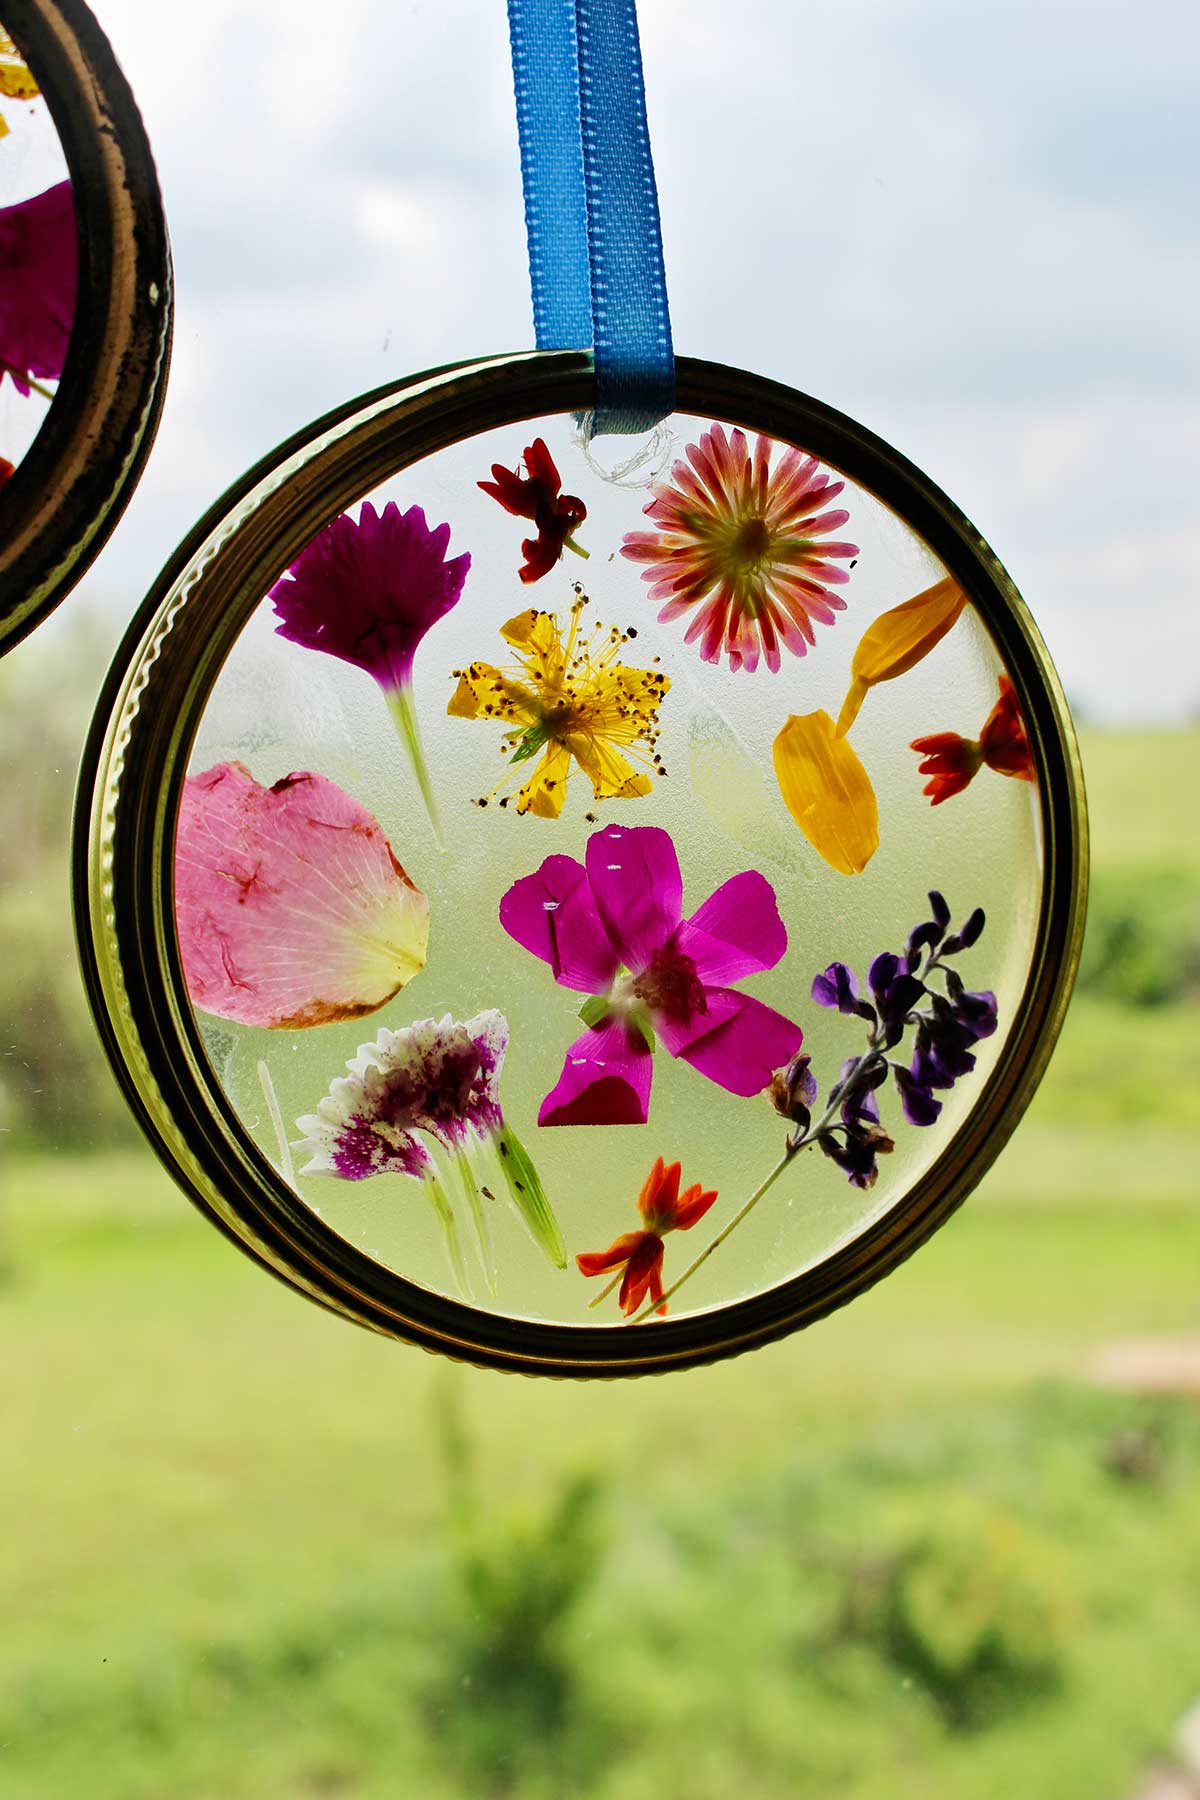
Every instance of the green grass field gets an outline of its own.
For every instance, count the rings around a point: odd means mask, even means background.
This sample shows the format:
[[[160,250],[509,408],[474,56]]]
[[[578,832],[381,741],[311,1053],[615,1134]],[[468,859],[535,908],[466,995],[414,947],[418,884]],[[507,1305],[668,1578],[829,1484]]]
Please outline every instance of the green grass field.
[[[1124,1800],[1200,1691],[1200,1404],[1185,1395],[1108,1393],[1091,1379],[1096,1355],[1125,1337],[1200,1334],[1200,1193],[1194,1171],[1200,1068],[1195,1002],[1136,1009],[1096,992],[1080,999],[1031,1115],[977,1197],[899,1273],[829,1322],[742,1361],[663,1380],[577,1387],[453,1368],[330,1320],[257,1272],[193,1214],[145,1155],[9,1157],[0,1173],[3,1635],[0,1639],[0,1796],[7,1800],[291,1800],[311,1796],[638,1800],[817,1799]],[[1099,868],[1127,874],[1180,863],[1157,768],[1164,738],[1101,738],[1088,745]],[[1200,733],[1173,739],[1173,766],[1200,772]]]

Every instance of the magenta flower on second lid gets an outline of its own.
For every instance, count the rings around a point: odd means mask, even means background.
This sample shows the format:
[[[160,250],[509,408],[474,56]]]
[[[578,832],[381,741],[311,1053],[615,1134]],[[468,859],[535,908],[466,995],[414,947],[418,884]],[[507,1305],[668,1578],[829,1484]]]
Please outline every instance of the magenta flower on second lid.
[[[458,603],[471,562],[469,552],[447,561],[450,525],[429,528],[423,508],[415,504],[402,514],[394,501],[378,513],[369,501],[362,504],[358,520],[345,513],[336,518],[309,543],[270,592],[282,637],[303,647],[324,652],[366,671],[381,687],[410,756],[432,821],[436,818],[429,776],[421,749],[412,699],[412,673],[415,654],[426,633]]]
[[[20,394],[29,394],[31,380],[59,380],[65,364],[76,309],[77,247],[75,212],[70,182],[64,181],[36,196],[0,210],[0,384],[9,375]]]

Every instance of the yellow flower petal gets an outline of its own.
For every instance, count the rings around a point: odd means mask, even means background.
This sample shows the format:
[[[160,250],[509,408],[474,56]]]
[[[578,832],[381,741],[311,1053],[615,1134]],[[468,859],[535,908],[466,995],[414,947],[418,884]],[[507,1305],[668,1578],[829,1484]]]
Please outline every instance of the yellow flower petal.
[[[774,741],[773,753],[776,775],[785,804],[805,837],[829,865],[845,875],[860,874],[878,847],[878,809],[873,787],[865,768],[847,740],[836,735],[830,714],[820,709],[807,715],[791,715]]]
[[[557,818],[561,813],[565,797],[570,764],[570,753],[565,746],[552,741],[547,747],[544,757],[518,795],[516,809],[518,813],[532,812],[536,817]]]
[[[492,793],[523,775],[527,779],[517,798],[517,812],[558,818],[573,758],[591,781],[596,799],[640,797],[651,793],[654,773],[664,773],[658,753],[658,709],[671,684],[661,670],[629,667],[617,660],[632,635],[596,622],[587,630],[581,624],[588,599],[577,585],[565,630],[556,615],[528,608],[502,625],[500,634],[516,651],[515,665],[501,670],[481,661],[454,672],[459,684],[446,710],[454,717],[495,719],[508,727],[509,773]],[[540,753],[543,758],[531,776],[529,759]]]
[[[601,738],[587,738],[572,734],[563,740],[564,745],[575,758],[581,769],[591,781],[595,799],[640,797],[652,792],[652,782],[648,776],[635,770],[625,757]]]
[[[471,719],[485,717],[521,725],[534,723],[538,715],[533,696],[526,693],[519,685],[505,678],[501,671],[484,662],[475,662],[460,674],[458,685],[447,707],[447,715]]]
[[[34,77],[22,59],[13,41],[0,26],[0,97],[21,101],[29,101],[38,97],[40,90]],[[10,128],[0,115],[0,138],[8,135]]]
[[[837,736],[843,736],[855,719],[869,687],[906,673],[928,654],[956,622],[968,599],[958,584],[947,578],[876,618],[859,641],[852,660],[852,681],[837,721]]]

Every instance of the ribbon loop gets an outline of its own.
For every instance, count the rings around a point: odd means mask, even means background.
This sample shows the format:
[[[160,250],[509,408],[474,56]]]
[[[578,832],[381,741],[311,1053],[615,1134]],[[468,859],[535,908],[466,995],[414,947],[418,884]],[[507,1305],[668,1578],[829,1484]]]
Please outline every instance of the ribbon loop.
[[[536,342],[539,349],[594,347],[598,400],[584,435],[646,432],[674,408],[674,364],[656,185],[647,122],[635,0],[508,0],[508,6]]]

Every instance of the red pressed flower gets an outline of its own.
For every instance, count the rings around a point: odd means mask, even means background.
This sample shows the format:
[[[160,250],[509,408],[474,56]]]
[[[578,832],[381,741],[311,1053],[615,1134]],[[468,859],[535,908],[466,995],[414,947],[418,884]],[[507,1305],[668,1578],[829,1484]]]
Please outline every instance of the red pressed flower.
[[[572,541],[574,531],[587,518],[587,510],[581,498],[561,492],[561,478],[544,439],[538,439],[526,449],[516,472],[498,464],[492,465],[492,481],[479,481],[478,487],[499,502],[511,515],[532,520],[537,526],[538,537],[525,540],[521,545],[525,561],[518,573],[525,584],[540,579],[556,565],[567,546],[584,557],[588,554]]]
[[[2,488],[12,476],[14,472],[14,464],[2,456],[0,456],[0,488]]]
[[[1013,686],[1005,674],[999,676],[999,698],[986,719],[979,741],[966,739],[953,732],[934,733],[912,741],[911,748],[923,756],[918,772],[931,778],[923,790],[935,806],[965,789],[984,764],[1000,774],[1029,781],[1035,780],[1033,756]]]
[[[923,790],[934,806],[962,791],[969,785],[983,762],[979,744],[953,732],[939,732],[913,740],[911,748],[923,756],[918,772],[922,775],[931,777]]]
[[[983,761],[996,772],[1032,782],[1035,777],[1033,757],[1024,723],[1011,681],[1004,673],[999,676],[999,698],[988,717],[981,734],[980,745]]]
[[[640,1193],[637,1204],[646,1228],[621,1235],[605,1252],[577,1254],[576,1261],[581,1274],[589,1277],[611,1271],[623,1271],[619,1296],[620,1306],[627,1317],[636,1313],[648,1295],[652,1303],[660,1302],[663,1293],[662,1272],[665,1235],[673,1231],[691,1229],[707,1212],[718,1196],[716,1191],[703,1191],[697,1182],[679,1194],[681,1167],[679,1161],[667,1166],[658,1157]],[[659,1314],[666,1314],[666,1304],[655,1306]],[[615,1279],[598,1298],[603,1299],[615,1283]]]

